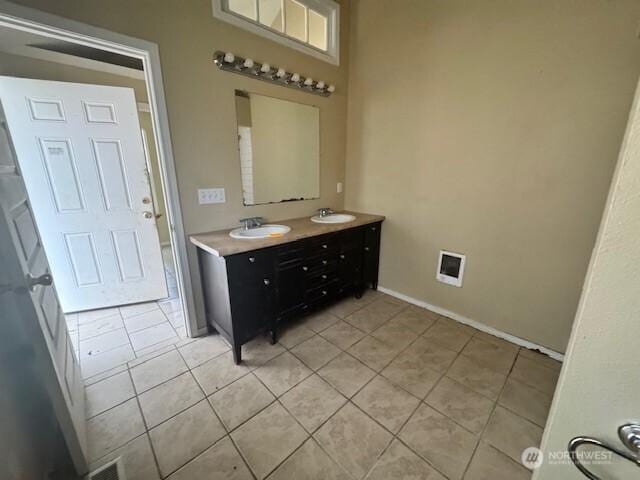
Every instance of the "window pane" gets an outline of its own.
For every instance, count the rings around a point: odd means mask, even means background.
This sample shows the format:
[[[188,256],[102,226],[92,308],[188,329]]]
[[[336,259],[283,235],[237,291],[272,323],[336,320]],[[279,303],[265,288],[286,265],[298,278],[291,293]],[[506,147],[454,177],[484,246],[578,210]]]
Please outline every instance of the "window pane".
[[[259,0],[259,22],[282,33],[283,30],[282,1],[283,0]]]
[[[292,37],[305,42],[307,41],[307,23],[306,18],[307,12],[307,8],[294,0],[285,0],[285,15],[286,13],[285,21],[286,33]]]
[[[308,42],[312,45],[324,51],[327,51],[327,18],[324,16],[312,10],[309,10],[308,15],[308,35],[309,37]]]
[[[256,0],[228,0],[228,6],[229,10],[233,12],[253,20],[257,20]]]

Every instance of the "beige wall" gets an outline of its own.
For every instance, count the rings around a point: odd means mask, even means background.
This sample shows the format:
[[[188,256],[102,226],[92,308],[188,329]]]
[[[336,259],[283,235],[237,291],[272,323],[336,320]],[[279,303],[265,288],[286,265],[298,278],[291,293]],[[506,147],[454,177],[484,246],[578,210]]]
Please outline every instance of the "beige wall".
[[[0,75],[37,79],[127,87],[134,90],[137,102],[148,102],[145,81],[133,78],[52,62],[0,52]],[[158,235],[161,243],[166,245],[170,241],[159,167],[150,113],[146,112],[138,112],[140,125],[147,135],[152,175],[151,179],[153,183],[153,201],[156,212],[162,215],[157,221]]]
[[[213,18],[210,0],[190,0],[186,2],[146,0],[85,0],[81,2],[73,0],[19,0],[18,3],[117,32],[157,43],[159,47],[181,201],[187,234],[235,226],[239,218],[250,216],[263,216],[269,221],[309,215],[322,206],[342,208],[344,196],[336,193],[336,182],[343,181],[346,126],[346,106],[348,42],[342,42],[340,67],[326,63]],[[247,207],[243,206],[236,129],[234,92],[238,89],[318,105],[321,112],[321,198],[317,200]],[[212,54],[218,49],[284,67],[336,85],[336,93],[326,98],[219,71],[212,62]],[[197,188],[225,187],[227,203],[216,205],[197,205]],[[203,325],[204,314],[195,248],[189,247],[199,322]],[[348,38],[349,2],[343,0],[341,4],[342,36]]]
[[[638,419],[638,399],[640,392],[638,381],[638,351],[640,299],[640,194],[640,99],[636,93],[636,101],[629,120],[629,125],[603,217],[572,332],[566,359],[557,388],[542,444],[545,454],[565,451],[568,443],[573,437],[586,435],[595,437],[629,453],[617,439],[617,427]],[[637,466],[614,456],[612,464],[589,467],[600,478],[632,479],[638,476]],[[580,480],[586,478],[572,465],[552,465],[546,462],[534,476],[534,480]]]
[[[392,9],[387,1],[371,0],[352,2],[351,48],[346,190],[346,207],[387,215],[382,237],[381,285],[561,352],[567,341],[640,68],[640,43],[637,37],[640,3],[634,0],[526,0],[462,1],[405,0]],[[435,282],[438,250],[447,249],[467,254],[464,287],[460,289]]]

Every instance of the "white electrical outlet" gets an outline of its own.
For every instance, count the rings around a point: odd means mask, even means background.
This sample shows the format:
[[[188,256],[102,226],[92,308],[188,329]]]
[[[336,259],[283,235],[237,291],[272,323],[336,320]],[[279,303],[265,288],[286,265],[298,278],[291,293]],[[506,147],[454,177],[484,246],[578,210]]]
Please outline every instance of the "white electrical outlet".
[[[337,193],[342,193],[343,189],[343,184],[342,182],[338,182],[337,185]]]
[[[224,188],[209,188],[207,189],[198,189],[198,200],[201,205],[205,204],[209,204],[226,203],[225,192]]]

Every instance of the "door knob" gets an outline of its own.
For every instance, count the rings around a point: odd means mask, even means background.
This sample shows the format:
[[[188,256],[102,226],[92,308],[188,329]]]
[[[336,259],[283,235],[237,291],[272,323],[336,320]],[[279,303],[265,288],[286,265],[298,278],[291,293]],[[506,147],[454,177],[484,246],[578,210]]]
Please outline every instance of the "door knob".
[[[144,219],[145,218],[149,219],[153,217],[153,216],[152,212],[148,211],[147,211],[143,212]]]
[[[28,287],[30,291],[34,291],[35,287],[38,285],[44,286],[48,286],[52,285],[53,280],[51,274],[46,273],[37,277],[35,277],[29,273],[26,276],[26,282]]]

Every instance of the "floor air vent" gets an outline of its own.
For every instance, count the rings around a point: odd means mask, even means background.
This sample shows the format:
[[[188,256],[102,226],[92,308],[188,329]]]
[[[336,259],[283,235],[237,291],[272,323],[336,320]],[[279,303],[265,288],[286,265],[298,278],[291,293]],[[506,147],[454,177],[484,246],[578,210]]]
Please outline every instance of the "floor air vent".
[[[94,471],[90,473],[88,479],[91,480],[127,480],[124,471],[124,467],[120,457],[116,459],[106,464]]]

